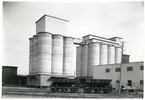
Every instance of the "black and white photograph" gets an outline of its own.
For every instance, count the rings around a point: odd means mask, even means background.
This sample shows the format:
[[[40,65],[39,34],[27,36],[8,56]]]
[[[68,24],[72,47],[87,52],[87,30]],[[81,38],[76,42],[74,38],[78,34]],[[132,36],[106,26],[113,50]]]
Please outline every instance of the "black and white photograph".
[[[1,84],[1,98],[46,98],[50,99],[52,98],[59,99],[57,98],[78,99],[83,98],[92,99],[101,99],[139,98],[144,99],[144,47],[144,1],[105,1],[99,1],[95,0],[95,1],[55,1],[2,1],[2,64],[1,69],[2,73]]]

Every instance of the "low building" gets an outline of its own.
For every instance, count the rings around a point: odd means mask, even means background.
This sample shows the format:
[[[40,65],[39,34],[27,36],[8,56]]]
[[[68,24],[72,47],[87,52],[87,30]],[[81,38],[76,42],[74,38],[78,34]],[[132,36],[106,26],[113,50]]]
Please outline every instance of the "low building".
[[[27,76],[25,75],[17,75],[17,71],[18,67],[14,66],[2,66],[2,85],[13,85],[22,86],[26,86],[27,82]]]
[[[17,67],[15,66],[3,66],[2,69],[2,84],[5,85],[16,85],[17,83]]]
[[[93,66],[93,79],[112,79],[111,85],[112,84],[114,88],[118,89],[119,78],[120,76],[120,70],[121,72],[121,80],[120,84],[123,85],[127,86],[131,86],[137,89],[138,89],[142,88],[143,84],[143,72],[144,66],[142,60],[141,62],[137,62],[123,63],[121,68],[120,65],[121,64],[112,64]]]

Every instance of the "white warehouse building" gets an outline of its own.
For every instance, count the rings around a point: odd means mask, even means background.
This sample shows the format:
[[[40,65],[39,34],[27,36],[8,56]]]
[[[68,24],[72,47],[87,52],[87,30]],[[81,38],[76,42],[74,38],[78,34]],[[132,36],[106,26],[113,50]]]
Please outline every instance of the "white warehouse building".
[[[112,83],[111,81],[112,86],[116,89],[118,89],[118,88],[120,73],[121,70],[121,80],[120,84],[126,86],[132,86],[134,88],[138,89],[142,88],[143,84],[143,62],[131,62],[129,63],[123,63],[121,68],[120,69],[120,64],[114,64],[93,66],[93,79],[112,79]]]

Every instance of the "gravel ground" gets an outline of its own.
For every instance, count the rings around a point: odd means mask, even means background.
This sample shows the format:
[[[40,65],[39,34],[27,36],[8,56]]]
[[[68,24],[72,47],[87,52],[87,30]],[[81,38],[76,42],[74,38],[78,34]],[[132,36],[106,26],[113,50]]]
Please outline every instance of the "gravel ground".
[[[2,90],[2,98],[143,98],[143,93],[137,94],[122,93],[119,97],[116,92],[109,94],[103,94],[87,93],[50,93],[46,90],[48,89],[31,88],[21,87],[3,87]]]

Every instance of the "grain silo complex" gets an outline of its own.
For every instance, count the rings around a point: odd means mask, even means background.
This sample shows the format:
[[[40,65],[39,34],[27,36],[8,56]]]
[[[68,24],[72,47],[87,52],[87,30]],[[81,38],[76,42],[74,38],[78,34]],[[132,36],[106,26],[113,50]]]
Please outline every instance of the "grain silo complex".
[[[68,32],[68,20],[63,19],[56,17],[48,15],[43,15],[36,23],[36,34],[29,39],[29,74],[27,78],[27,85],[35,87],[49,87],[53,86],[57,88],[51,90],[54,91],[67,91],[66,87],[71,87],[71,91],[75,92],[74,86],[79,87],[78,83],[74,85],[75,81],[81,83],[84,87],[89,86],[96,92],[101,91],[91,87],[92,86],[98,86],[107,82],[107,84],[113,84],[113,87],[117,88],[118,84],[119,76],[118,72],[122,71],[122,74],[129,76],[127,77],[123,76],[122,80],[121,85],[126,85],[130,82],[136,84],[137,87],[139,87],[139,82],[143,82],[143,62],[135,62],[129,63],[129,55],[124,55],[122,52],[122,38],[118,37],[106,38],[90,34],[85,36],[81,38],[75,38],[72,36],[67,36]],[[131,74],[136,75],[136,79],[131,78]],[[122,70],[120,66],[122,64],[123,68]],[[84,91],[91,92],[90,88],[89,90]],[[134,70],[134,72],[130,73],[130,72]],[[75,65],[76,68],[74,68],[74,63]],[[103,92],[108,91],[107,89]],[[66,88],[61,88],[64,86]],[[75,57],[75,61],[73,57]],[[59,88],[58,90],[58,86],[60,86]]]
[[[63,35],[67,33],[67,26],[68,20],[66,20],[59,18],[47,15],[44,15],[43,17],[39,19],[36,23],[36,35],[29,39],[30,43],[29,62],[29,75],[27,80],[28,86],[34,86],[38,87],[43,86],[43,87],[51,85],[50,84],[50,82],[48,82],[49,77],[52,76],[59,76],[57,77],[63,76],[70,77],[74,77],[73,63],[73,59],[72,57],[74,53],[73,49],[74,44],[73,43],[74,39],[73,38],[68,36],[65,36]]]

